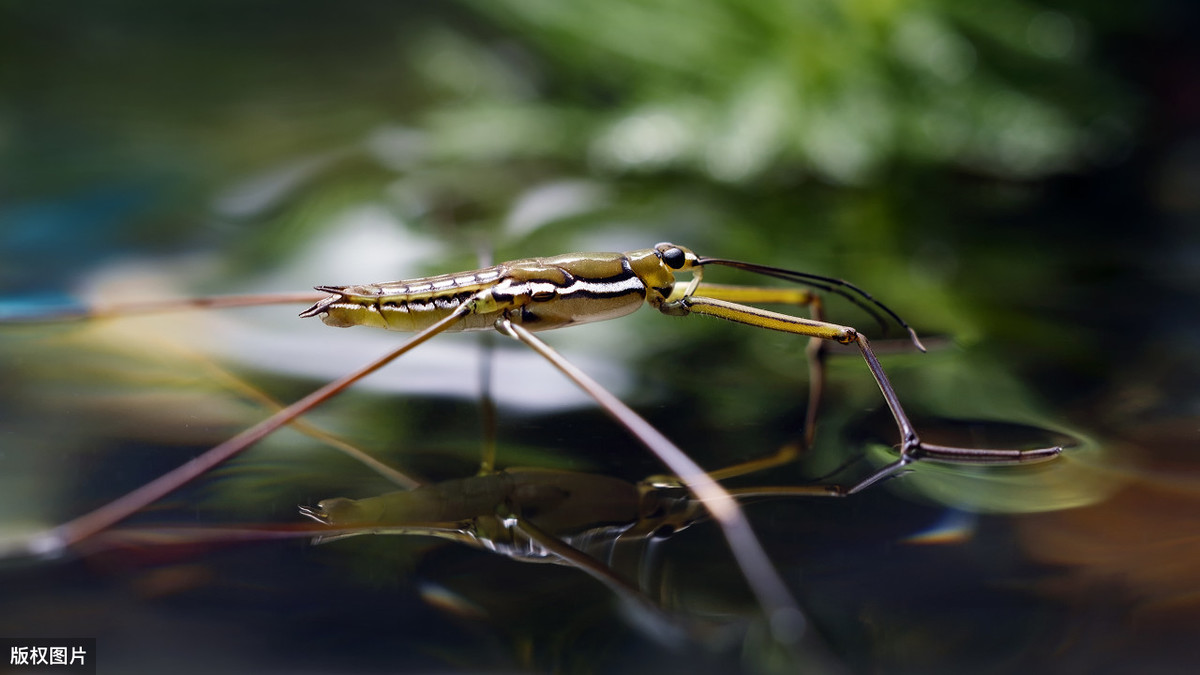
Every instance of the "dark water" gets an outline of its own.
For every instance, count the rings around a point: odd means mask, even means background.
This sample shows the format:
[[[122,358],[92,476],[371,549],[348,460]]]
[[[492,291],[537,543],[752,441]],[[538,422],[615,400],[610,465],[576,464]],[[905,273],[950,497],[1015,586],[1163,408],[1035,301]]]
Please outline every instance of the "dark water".
[[[0,565],[0,637],[97,637],[100,672],[797,672],[1192,672],[1198,660],[1197,284],[1197,118],[1193,9],[1002,8],[983,16],[945,6],[878,16],[883,35],[817,14],[764,23],[714,2],[709,13],[544,13],[515,5],[413,8],[383,3],[188,3],[163,6],[4,2],[0,35],[0,311],[11,318],[77,302],[304,289],[316,284],[369,282],[474,268],[483,247],[500,259],[578,250],[626,250],[674,239],[701,252],[853,279],[906,318],[931,346],[923,356],[840,297],[826,299],[827,317],[871,334],[902,401],[927,440],[983,447],[1068,443],[1064,457],[1049,465],[995,468],[927,466],[846,499],[768,499],[744,507],[756,533],[807,617],[806,639],[790,650],[774,644],[717,527],[703,522],[657,543],[620,548],[612,564],[672,615],[704,627],[704,637],[675,641],[585,573],[419,537],[360,537],[313,547],[304,536],[248,542],[208,541],[180,528],[215,525],[287,530],[302,522],[297,505],[394,489],[362,465],[298,431],[284,431],[129,520],[138,544],[110,533],[60,558]],[[402,336],[328,328],[290,306],[49,325],[0,325],[0,533],[9,540],[79,515],[176,466],[270,414],[262,394],[286,403],[384,352]],[[710,469],[766,454],[800,435],[809,377],[801,339],[698,318],[662,317],[647,309],[631,317],[545,336]],[[439,337],[309,418],[394,466],[433,481],[473,475],[486,425],[479,408],[481,345],[472,335]],[[493,356],[500,467],[553,467],[639,480],[664,469],[535,356],[498,340]],[[730,481],[730,487],[850,482],[888,461],[897,435],[867,370],[855,352],[833,350],[815,445],[794,464]],[[709,272],[707,280],[762,284],[761,280]],[[925,66],[911,45],[939,45]]]

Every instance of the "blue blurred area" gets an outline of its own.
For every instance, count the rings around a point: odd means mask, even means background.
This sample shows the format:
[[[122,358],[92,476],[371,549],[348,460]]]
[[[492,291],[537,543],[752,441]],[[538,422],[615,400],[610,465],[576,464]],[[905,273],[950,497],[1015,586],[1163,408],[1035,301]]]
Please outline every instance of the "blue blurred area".
[[[137,239],[130,231],[130,224],[141,222],[162,203],[164,192],[147,181],[141,185],[129,184],[94,186],[75,194],[65,194],[52,199],[22,202],[0,206],[0,249],[5,252],[8,263],[1,268],[0,285],[7,295],[27,297],[54,291],[66,292],[93,268],[113,259],[129,256],[131,249],[145,255],[164,252],[139,248]]]

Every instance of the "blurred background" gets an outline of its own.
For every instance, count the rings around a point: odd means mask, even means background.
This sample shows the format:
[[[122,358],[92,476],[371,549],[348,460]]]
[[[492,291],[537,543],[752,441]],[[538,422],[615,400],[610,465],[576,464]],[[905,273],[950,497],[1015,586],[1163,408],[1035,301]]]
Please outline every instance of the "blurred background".
[[[953,2],[654,0],[564,4],[546,0],[432,3],[288,0],[72,3],[0,0],[0,317],[23,317],[83,304],[213,293],[293,291],[465,270],[493,261],[585,250],[633,250],[669,239],[705,254],[845,278],[873,292],[928,339],[922,356],[849,303],[829,297],[827,317],[870,334],[919,432],[968,444],[1032,447],[1069,438],[1067,455],[1053,465],[983,470],[928,466],[845,501],[779,500],[748,505],[748,517],[807,612],[820,663],[855,672],[1192,672],[1200,621],[1200,398],[1197,393],[1200,172],[1200,12],[1189,3]],[[663,645],[583,573],[420,539],[365,537],[314,547],[302,541],[138,547],[0,569],[0,636],[98,637],[101,672],[266,672],[783,670],[798,666],[762,644],[754,606],[716,529],[704,523],[631,557],[669,610],[744,627],[709,651]],[[0,325],[0,529],[11,537],[78,515],[175,466],[271,413],[260,393],[286,403],[384,352],[402,336],[328,328],[287,306],[49,326]],[[663,469],[532,354],[467,335],[439,338],[309,417],[391,464],[433,481],[473,474],[483,433],[480,367],[492,352],[501,466],[568,467],[636,480]],[[802,340],[704,319],[644,313],[544,336],[712,469],[768,453],[800,434],[808,380]],[[315,440],[287,431],[138,517],[141,524],[295,523],[296,505],[389,490],[385,481]],[[861,357],[833,351],[816,444],[799,462],[736,484],[805,484],[824,476],[848,483],[886,460],[897,435]],[[742,275],[709,273],[707,280],[761,284]]]

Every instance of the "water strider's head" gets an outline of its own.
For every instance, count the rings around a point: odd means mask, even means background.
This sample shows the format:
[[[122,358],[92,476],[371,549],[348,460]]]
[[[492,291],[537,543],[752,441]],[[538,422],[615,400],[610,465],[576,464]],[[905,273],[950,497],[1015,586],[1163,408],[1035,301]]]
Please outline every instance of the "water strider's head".
[[[693,274],[693,282],[689,287],[689,294],[699,283],[701,265],[699,256],[689,249],[672,243],[664,242],[656,244],[653,248],[634,251],[625,254],[632,272],[646,287],[645,301],[657,309],[676,291],[676,274],[680,272]]]
[[[692,272],[702,264],[698,255],[688,248],[668,242],[660,242],[652,249],[663,265],[675,272]]]

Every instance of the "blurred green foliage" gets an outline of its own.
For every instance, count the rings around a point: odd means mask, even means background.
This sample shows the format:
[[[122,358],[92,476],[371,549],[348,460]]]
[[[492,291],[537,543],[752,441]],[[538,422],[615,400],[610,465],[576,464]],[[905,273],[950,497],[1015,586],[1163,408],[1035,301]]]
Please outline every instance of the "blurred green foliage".
[[[469,109],[504,102],[541,114],[559,112],[558,127],[513,133],[511,157],[539,151],[544,138],[578,139],[565,148],[584,151],[596,168],[647,174],[674,170],[733,184],[803,173],[836,185],[878,184],[896,164],[956,166],[997,176],[1035,177],[1085,165],[1111,148],[1113,131],[1127,123],[1110,81],[1086,62],[1089,26],[1085,18],[1023,3],[990,3],[984,7],[951,2],[803,1],[734,2],[632,1],[579,6],[538,0],[473,4],[511,32],[506,37],[534,55],[515,62],[501,51],[469,43],[437,42],[442,60],[477,63],[473,73],[435,69],[449,91],[461,91]],[[505,66],[501,77],[488,78],[499,66]]]
[[[630,211],[659,227],[681,203],[709,197],[699,208],[722,229],[737,223],[739,238],[803,229],[806,244],[832,238],[842,246],[894,247],[887,233],[909,231],[896,196],[918,188],[931,200],[956,191],[961,173],[1022,180],[1102,164],[1126,149],[1133,120],[1132,101],[1091,57],[1094,27],[1086,13],[1015,2],[966,7],[954,2],[831,1],[558,3],[523,0],[427,6],[358,2],[336,10],[321,2],[186,3],[3,3],[7,20],[0,27],[0,174],[16,202],[121,184],[148,194],[111,230],[132,232],[124,243],[149,247],[179,236],[189,245],[213,239],[223,224],[229,237],[253,242],[260,261],[301,234],[294,221],[329,217],[295,204],[357,201],[389,199],[385,187],[401,183],[400,214],[474,224],[502,219],[529,187],[542,182],[585,177],[620,187],[590,205],[608,215]],[[254,208],[221,209],[213,193],[313,157],[324,159]],[[261,233],[284,199],[294,204],[274,238]],[[768,214],[744,213],[737,197],[775,207]],[[679,197],[648,212],[641,207],[665,190]],[[914,185],[932,170],[937,178]]]

